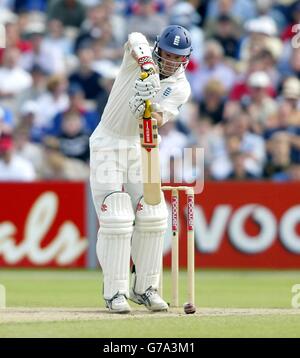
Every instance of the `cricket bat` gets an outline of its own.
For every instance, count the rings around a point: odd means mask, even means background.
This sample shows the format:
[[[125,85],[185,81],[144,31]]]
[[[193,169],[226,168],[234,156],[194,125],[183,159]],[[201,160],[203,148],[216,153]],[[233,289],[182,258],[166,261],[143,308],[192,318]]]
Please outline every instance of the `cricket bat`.
[[[147,204],[152,205],[158,205],[161,201],[161,186],[160,163],[159,157],[158,136],[158,128],[156,119],[151,117],[151,104],[150,100],[145,100],[145,109],[143,117],[139,122],[140,137],[141,143],[141,151],[142,171],[143,183],[144,199]],[[143,80],[149,76],[146,72],[141,72],[141,79]]]

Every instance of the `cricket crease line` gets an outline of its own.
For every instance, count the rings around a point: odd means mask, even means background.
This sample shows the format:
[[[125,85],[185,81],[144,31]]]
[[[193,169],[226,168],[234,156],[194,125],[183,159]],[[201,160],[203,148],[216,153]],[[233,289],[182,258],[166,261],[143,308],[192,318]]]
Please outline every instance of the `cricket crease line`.
[[[186,315],[181,307],[177,308],[172,308],[167,312],[157,312],[157,313],[146,311],[146,308],[138,308],[132,307],[132,313],[124,315],[114,314],[102,308],[82,308],[44,307],[38,308],[10,307],[0,311],[0,324],[11,323],[34,322],[76,321],[98,320],[125,319],[129,320],[136,319],[145,319],[183,317],[188,319],[194,317],[200,319],[203,317],[248,316],[293,315],[300,316],[300,309],[284,308],[207,308],[197,307],[197,313],[190,315]]]

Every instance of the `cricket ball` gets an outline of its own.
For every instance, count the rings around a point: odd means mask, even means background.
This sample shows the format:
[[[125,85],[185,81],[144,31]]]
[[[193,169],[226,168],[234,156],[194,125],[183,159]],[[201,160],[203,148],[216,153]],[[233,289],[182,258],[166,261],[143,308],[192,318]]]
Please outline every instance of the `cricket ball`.
[[[184,308],[184,312],[187,314],[194,314],[196,312],[196,308],[194,304],[190,303],[185,303],[183,307]]]

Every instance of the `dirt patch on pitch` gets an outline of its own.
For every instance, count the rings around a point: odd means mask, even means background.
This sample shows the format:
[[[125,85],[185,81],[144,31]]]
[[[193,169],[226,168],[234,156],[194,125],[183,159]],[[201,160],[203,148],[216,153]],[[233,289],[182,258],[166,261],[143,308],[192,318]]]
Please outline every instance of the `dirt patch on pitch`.
[[[36,322],[67,321],[81,321],[115,319],[128,319],[153,318],[188,317],[200,317],[235,316],[251,316],[280,315],[300,315],[300,309],[288,309],[270,308],[266,309],[260,308],[207,308],[198,308],[196,313],[193,315],[185,315],[182,308],[173,308],[166,312],[154,313],[147,311],[143,308],[133,309],[130,314],[112,314],[103,309],[89,308],[16,308],[0,309],[0,324],[11,323]]]

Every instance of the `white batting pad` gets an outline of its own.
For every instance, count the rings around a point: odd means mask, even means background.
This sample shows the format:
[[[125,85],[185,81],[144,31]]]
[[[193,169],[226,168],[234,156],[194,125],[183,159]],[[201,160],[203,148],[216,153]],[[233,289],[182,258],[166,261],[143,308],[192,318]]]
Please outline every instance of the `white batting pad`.
[[[124,294],[128,297],[129,291],[129,277],[130,255],[131,238],[133,230],[134,213],[130,197],[126,192],[117,192],[111,194],[104,199],[100,213],[100,228],[98,232],[98,238],[96,250],[98,259],[103,271],[104,281],[104,299],[111,299],[117,292]]]
[[[135,282],[133,282],[134,287],[133,288],[136,293],[143,294],[151,285],[154,289],[158,289],[163,249],[163,241],[167,226],[167,220],[168,214],[163,194],[161,204],[155,205],[149,205],[144,202],[144,198],[139,202],[136,214],[135,228],[132,240],[132,258],[135,265],[136,275]]]

